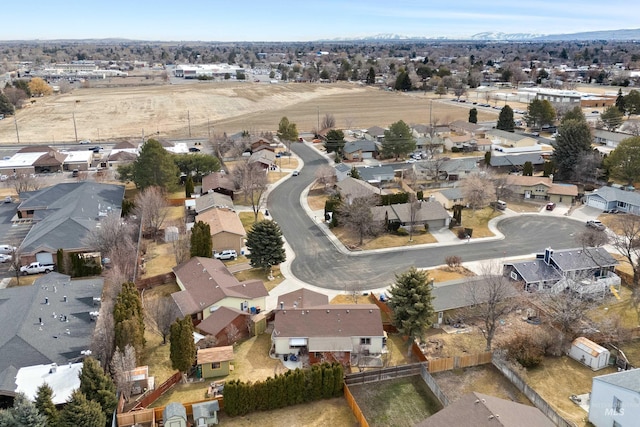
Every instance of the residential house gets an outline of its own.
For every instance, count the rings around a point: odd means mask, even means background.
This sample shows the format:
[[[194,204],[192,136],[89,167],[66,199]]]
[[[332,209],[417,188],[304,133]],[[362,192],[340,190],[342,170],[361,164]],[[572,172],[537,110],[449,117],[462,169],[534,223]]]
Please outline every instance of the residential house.
[[[472,145],[474,151],[487,152],[492,151],[492,142],[490,139],[486,138],[477,138],[471,143],[475,145]]]
[[[361,167],[357,168],[360,176],[361,180],[365,181],[373,185],[378,185],[382,183],[387,183],[393,181],[395,176],[395,171],[392,165],[380,165],[379,166],[367,167]]]
[[[404,227],[426,227],[430,230],[437,230],[448,226],[450,221],[450,215],[439,202],[433,201],[417,201],[412,207],[412,203],[393,204],[382,206],[376,206],[372,208],[372,213],[374,221],[381,223],[398,223]]]
[[[52,401],[55,405],[60,405],[68,402],[71,397],[72,392],[80,387],[80,380],[79,376],[82,370],[83,362],[58,365],[57,363],[36,365],[23,367],[19,369],[15,377],[15,383],[17,387],[15,393],[24,393],[30,401],[35,401],[39,387],[45,383],[53,390]]]
[[[540,153],[521,153],[519,154],[492,155],[490,159],[490,167],[495,171],[499,173],[522,172],[525,163],[530,162],[532,165],[534,173],[542,171],[546,159]]]
[[[592,380],[592,389],[590,395],[588,421],[597,427],[619,427],[636,425],[640,417],[640,383],[640,369],[633,369],[595,377]]]
[[[67,253],[83,253],[95,251],[86,238],[108,214],[120,215],[121,207],[124,196],[124,185],[104,184],[91,181],[58,184],[35,191],[19,193],[21,202],[17,208],[19,218],[34,223],[19,248],[24,263],[38,261],[45,263],[54,263],[56,251],[61,248]]]
[[[249,313],[251,307],[265,308],[265,299],[268,293],[262,281],[258,280],[238,281],[220,260],[209,258],[195,257],[173,268],[180,291],[173,293],[172,297],[178,306],[183,316],[189,315],[196,321],[204,320],[217,310],[217,307],[228,307]]]
[[[280,310],[289,309],[299,309],[326,305],[330,303],[327,295],[315,292],[305,288],[300,288],[300,289],[278,296],[278,307]]]
[[[342,163],[339,163],[335,164],[334,168],[336,173],[336,178],[337,182],[339,182],[350,176],[350,171],[351,173],[352,166],[349,165],[341,162]]]
[[[607,146],[615,149],[619,143],[626,139],[633,137],[633,135],[625,133],[618,132],[614,132],[603,129],[595,129],[591,132],[593,133],[594,143]]]
[[[549,419],[538,408],[476,392],[472,392],[462,396],[457,400],[416,425],[416,427],[445,427],[471,425],[475,427],[552,427],[556,425]]]
[[[429,160],[413,164],[413,169],[419,179],[427,179],[431,180],[437,178],[442,181],[458,181],[478,171],[478,165],[476,160],[471,158],[464,158],[460,159],[454,159],[444,160],[440,159],[434,160]]]
[[[336,186],[345,201],[351,203],[354,199],[362,197],[368,197],[370,196],[384,194],[382,190],[362,180],[349,177],[337,183]]]
[[[33,367],[23,372],[26,378],[31,378],[35,372],[44,372],[43,366],[48,367],[50,372],[55,363],[63,369],[70,369],[67,364],[76,362],[82,358],[90,347],[95,325],[94,320],[99,310],[104,280],[100,278],[79,280],[71,280],[69,276],[53,272],[38,278],[33,285],[0,289],[0,389],[0,395],[13,397],[19,385],[25,390],[37,381],[24,381],[21,373],[19,384],[15,382],[20,368]],[[60,384],[60,395],[56,397],[62,399],[67,382],[58,383],[56,378],[55,385]],[[72,381],[69,376],[61,373],[52,377]]]
[[[585,201],[586,205],[592,207],[603,210],[608,210],[615,209],[624,212],[636,215],[640,215],[640,193],[633,191],[628,191],[621,188],[617,188],[609,186],[605,186],[600,188],[585,196]]]
[[[531,292],[544,290],[554,293],[559,293],[569,289],[581,295],[600,297],[606,295],[611,287],[619,287],[621,280],[614,272],[615,267],[620,263],[602,247],[589,247],[583,248],[560,250],[548,248],[541,254],[537,254],[535,259],[531,260],[515,262],[508,262],[503,264],[504,275],[516,281],[522,282],[524,289]]]
[[[456,135],[455,134],[444,138],[444,147],[449,151],[454,151],[452,152],[461,151],[474,151],[472,146],[475,140],[473,136],[469,134]]]
[[[432,155],[442,154],[444,151],[444,141],[442,137],[436,136],[432,138],[429,136],[425,136],[416,138],[416,151],[427,154]]]
[[[376,158],[378,153],[378,148],[376,142],[369,140],[357,140],[353,141],[346,142],[343,148],[342,153],[345,159],[349,161],[360,161],[363,159],[367,159]]]
[[[212,192],[210,193],[206,193],[194,199],[194,209],[196,214],[200,214],[210,209],[217,208],[222,208],[230,210],[234,210],[234,204],[232,199],[230,196],[220,193]]]
[[[107,159],[107,162],[101,163],[101,167],[116,168],[120,165],[133,163],[137,160],[138,154],[126,151],[120,151],[116,153],[110,153]]]
[[[234,211],[228,209],[218,208],[212,208],[196,215],[196,221],[202,221],[209,224],[211,233],[212,247],[215,252],[232,249],[240,254],[243,246],[246,233],[238,214]]]
[[[329,305],[317,306],[304,309],[291,309],[277,310],[275,314],[274,328],[271,336],[273,348],[277,355],[298,354],[308,354],[310,363],[321,363],[325,361],[340,361],[347,364],[352,362],[351,356],[363,356],[378,355],[382,353],[385,337],[379,308],[373,304],[364,304],[348,305]]]
[[[261,138],[259,138],[250,143],[250,148],[252,153],[254,153],[262,150],[265,149],[275,153],[275,148],[271,146],[271,143]]]
[[[216,338],[216,345],[229,345],[246,338],[250,337],[250,333],[248,327],[251,323],[251,306],[248,311],[244,311],[231,307],[221,307],[214,307],[210,312],[209,316],[196,325],[196,329],[205,336],[212,336]],[[255,306],[253,308],[254,313],[258,310]]]
[[[217,413],[220,409],[220,406],[218,400],[212,400],[199,403],[192,404],[192,408],[193,418],[195,425],[199,427],[204,426],[209,426],[214,424],[218,424],[218,420]]]
[[[230,362],[234,359],[233,346],[230,345],[226,346],[221,346],[197,350],[197,354],[196,363],[199,375],[198,377],[206,379],[209,378],[225,376],[230,373]]]
[[[452,209],[454,205],[465,205],[464,196],[462,191],[460,187],[454,187],[441,190],[432,194],[433,198],[438,202],[442,204],[445,209]]]
[[[573,203],[577,196],[578,190],[576,185],[570,184],[553,183],[552,177],[530,176],[508,175],[508,185],[512,193],[526,199],[537,199],[546,200],[557,203]]]
[[[537,140],[529,136],[519,134],[496,129],[488,131],[487,136],[492,142],[494,150],[509,153],[532,151],[541,151],[541,146],[537,144]]]
[[[452,122],[448,126],[451,132],[459,134],[468,134],[474,137],[484,137],[486,131],[491,128],[482,124],[472,123],[462,120],[457,120]]]
[[[380,142],[384,139],[384,137],[385,129],[381,127],[377,126],[372,126],[366,130],[366,134],[375,141]]]
[[[208,175],[207,175],[202,178],[202,186],[201,184],[202,193],[211,193],[211,192],[223,194],[229,196],[233,200],[234,196],[235,186],[230,176],[222,172],[214,172]]]
[[[171,402],[165,406],[162,415],[163,425],[166,427],[188,427],[187,415],[185,407],[180,403],[175,402]]]
[[[259,164],[262,168],[266,170],[272,168],[275,163],[276,156],[273,151],[265,150],[261,150],[251,154],[248,160],[249,163],[255,163]]]

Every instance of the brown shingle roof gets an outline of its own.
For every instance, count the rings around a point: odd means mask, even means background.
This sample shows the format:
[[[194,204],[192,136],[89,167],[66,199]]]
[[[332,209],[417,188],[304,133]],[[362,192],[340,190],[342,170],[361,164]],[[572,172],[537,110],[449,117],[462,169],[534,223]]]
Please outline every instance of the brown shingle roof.
[[[561,195],[574,196],[574,197],[578,195],[578,189],[576,185],[570,184],[556,184],[554,183],[548,191],[547,190],[548,194]]]
[[[205,211],[214,207],[221,207],[229,209],[233,209],[234,205],[233,201],[230,196],[220,193],[216,193],[214,192],[205,194],[195,199],[195,209],[197,213],[201,213]]]
[[[126,149],[136,149],[139,145],[129,141],[121,141],[113,146],[113,149],[116,150],[121,149],[119,150]]]
[[[233,276],[222,262],[216,259],[200,257],[194,257],[188,261],[173,268],[176,276],[186,290],[172,294],[174,300],[179,307],[183,315],[194,314],[207,308],[227,297],[232,297],[252,299],[267,296],[268,293],[262,281],[255,280],[240,282]]]
[[[226,361],[230,361],[234,359],[233,346],[225,346],[221,347],[216,347],[198,350],[197,355],[197,364],[200,365],[208,363],[221,362]]]
[[[215,172],[202,177],[202,187],[205,192],[219,188],[221,188],[230,191],[234,191],[235,187],[232,180],[228,175],[219,172]]]
[[[288,309],[292,309],[295,301],[297,308],[306,308],[323,305],[327,305],[329,302],[328,296],[324,294],[318,293],[304,288],[303,288],[284,294],[278,297],[278,303],[277,307],[280,308],[280,303],[284,303],[284,308]]]
[[[246,235],[244,227],[237,213],[228,209],[218,208],[213,208],[199,214],[196,219],[208,223],[210,226],[211,235],[214,236],[222,232],[226,232],[242,236]]]
[[[31,146],[26,146],[22,148],[17,152],[20,153],[46,153],[50,151],[55,151],[55,149],[49,146],[43,145],[29,145]]]
[[[197,325],[197,329],[201,331],[203,334],[216,336],[228,326],[233,321],[239,316],[245,316],[250,317],[249,313],[240,311],[240,310],[228,307],[220,307],[212,313],[205,319]]]
[[[508,183],[511,185],[526,186],[543,185],[550,188],[553,186],[551,177],[530,176],[512,175],[508,175]]]
[[[67,154],[61,153],[57,151],[52,149],[52,150],[46,153],[39,157],[33,164],[35,166],[59,166],[63,164],[64,160],[67,156]]]
[[[111,154],[108,158],[109,161],[133,161],[137,160],[138,156],[134,153],[125,151],[119,151],[114,154]]]
[[[303,309],[276,310],[274,330],[278,337],[351,337],[356,336],[367,337],[384,336],[382,320],[379,308],[372,304],[360,304],[356,305],[326,305]]]

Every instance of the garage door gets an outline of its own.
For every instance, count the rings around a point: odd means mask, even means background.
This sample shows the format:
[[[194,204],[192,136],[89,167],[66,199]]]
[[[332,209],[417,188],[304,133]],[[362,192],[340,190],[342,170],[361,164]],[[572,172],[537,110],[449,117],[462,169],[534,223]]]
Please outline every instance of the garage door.
[[[367,159],[371,159],[373,157],[371,152],[363,152],[362,154],[362,158]]]
[[[587,204],[588,206],[603,210],[607,207],[605,201],[598,197],[588,197]]]
[[[53,257],[51,253],[42,252],[37,254],[36,255],[36,261],[37,261],[41,264],[53,264]]]

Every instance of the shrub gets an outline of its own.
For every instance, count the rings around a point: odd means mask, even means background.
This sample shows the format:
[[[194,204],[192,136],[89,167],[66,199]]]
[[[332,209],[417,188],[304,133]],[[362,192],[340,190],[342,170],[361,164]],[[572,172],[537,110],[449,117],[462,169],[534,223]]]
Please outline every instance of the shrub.
[[[396,231],[396,234],[400,236],[407,236],[409,235],[408,231],[404,228],[403,227],[399,227]]]
[[[424,198],[424,194],[422,190],[418,190],[416,194],[416,198],[419,200],[423,200]]]
[[[457,153],[461,151],[460,149],[456,147],[452,147],[451,152],[453,153]]]
[[[467,235],[465,229],[461,228],[460,228],[458,229],[457,230],[457,235],[459,239],[466,239],[467,237]]]
[[[462,261],[461,257],[453,255],[445,257],[445,262],[449,268],[456,268],[461,266]]]
[[[425,233],[426,232],[430,231],[429,230],[429,224],[424,224]]]
[[[508,352],[509,358],[518,362],[525,368],[532,368],[536,367],[542,362],[545,352],[544,343],[534,334],[522,333],[518,333],[506,343],[504,347]]]

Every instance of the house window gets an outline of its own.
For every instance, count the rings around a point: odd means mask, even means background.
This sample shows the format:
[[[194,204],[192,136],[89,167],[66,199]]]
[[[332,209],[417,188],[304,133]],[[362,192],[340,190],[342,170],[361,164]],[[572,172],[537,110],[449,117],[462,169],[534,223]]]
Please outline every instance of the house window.
[[[370,345],[371,343],[371,338],[361,338],[360,341],[360,345]]]
[[[220,369],[221,365],[220,362],[213,362],[211,365],[211,369]]]
[[[626,209],[627,207],[627,203],[625,202],[618,201],[617,203],[617,207],[620,208]]]
[[[518,277],[516,272],[515,271],[511,271],[510,275],[511,279],[516,280],[518,280]]]
[[[318,359],[322,358],[323,357],[323,353],[321,352],[315,352],[314,355],[315,358]]]
[[[617,413],[621,413],[622,409],[622,402],[618,398],[614,396],[613,401],[613,408],[616,414]]]

